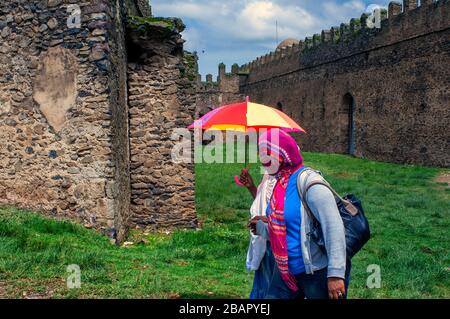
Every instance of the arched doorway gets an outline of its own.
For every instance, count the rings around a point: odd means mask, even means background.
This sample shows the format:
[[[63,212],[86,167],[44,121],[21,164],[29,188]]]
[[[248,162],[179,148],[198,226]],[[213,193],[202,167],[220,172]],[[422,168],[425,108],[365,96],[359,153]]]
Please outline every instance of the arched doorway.
[[[343,96],[342,103],[339,114],[339,119],[340,133],[341,143],[340,148],[342,153],[353,155],[355,154],[356,140],[355,114],[355,99],[349,92]]]

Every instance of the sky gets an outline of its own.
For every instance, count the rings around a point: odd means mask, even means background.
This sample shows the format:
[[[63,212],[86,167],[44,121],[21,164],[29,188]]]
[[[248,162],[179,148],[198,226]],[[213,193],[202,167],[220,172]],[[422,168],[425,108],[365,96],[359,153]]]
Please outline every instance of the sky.
[[[306,37],[338,25],[343,22],[349,22],[351,18],[358,18],[370,8],[378,6],[387,7],[389,0],[150,0],[154,17],[180,17],[186,25],[186,29],[182,34],[186,41],[185,49],[192,52],[197,51],[199,58],[199,71],[205,81],[205,74],[212,73],[216,78],[218,71],[218,64],[222,62],[226,64],[227,72],[231,72],[231,65],[235,63],[240,65],[250,62],[256,58],[274,50],[279,42],[288,38],[302,40]]]

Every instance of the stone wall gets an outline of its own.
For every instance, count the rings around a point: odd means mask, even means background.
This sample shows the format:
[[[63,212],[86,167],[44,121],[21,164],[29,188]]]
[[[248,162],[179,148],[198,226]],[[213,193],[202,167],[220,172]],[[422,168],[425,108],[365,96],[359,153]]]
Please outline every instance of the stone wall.
[[[170,136],[174,127],[187,127],[194,114],[196,62],[183,66],[188,54],[183,54],[183,41],[179,33],[180,21],[176,19],[147,18],[158,27],[147,29],[145,24],[125,30],[126,21],[135,21],[145,18],[129,16],[133,14],[150,14],[150,8],[146,1],[96,0],[87,1],[57,0],[9,0],[0,2],[0,204],[32,209],[59,218],[67,218],[101,230],[119,242],[125,238],[128,227],[137,223],[151,223],[155,226],[182,226],[195,227],[193,166],[172,165],[170,161]],[[81,25],[72,15],[78,12],[77,7],[70,7],[75,1],[79,8]],[[149,188],[138,194],[139,182],[148,183]],[[143,33],[152,35],[149,39],[140,41]],[[141,86],[145,90],[138,95]],[[166,22],[170,28],[163,27]]]
[[[184,27],[179,20],[152,21],[143,19],[131,23],[129,29],[129,50],[134,52],[134,59],[128,62],[128,83],[130,118],[131,174],[131,203],[132,223],[143,227],[158,228],[184,227],[193,228],[197,226],[195,211],[194,164],[176,164],[172,162],[171,153],[175,141],[170,138],[175,128],[185,128],[193,122],[195,109],[195,83],[197,71],[197,62],[195,56],[183,52],[182,41],[179,33]]]
[[[112,130],[113,102],[110,93],[112,82],[112,59],[108,52],[114,44],[112,33],[117,7],[110,1],[88,1],[81,4],[81,26],[68,28],[67,21],[69,14],[67,10],[69,1],[17,1],[3,1],[0,5],[0,25],[2,42],[0,49],[0,140],[0,204],[10,204],[45,212],[58,217],[68,217],[89,225],[101,228],[108,232],[115,232],[114,219],[120,204],[117,195],[115,164],[112,141],[118,133]]]
[[[231,73],[226,73],[226,64],[220,63],[218,69],[218,75],[216,83],[212,81],[212,75],[208,74],[206,77],[206,81],[201,82],[201,77],[199,74],[198,76],[197,88],[196,119],[215,108],[222,105],[233,103],[245,100],[245,96],[239,92],[240,76],[238,72],[239,66],[236,64],[232,66]]]
[[[360,157],[393,162],[450,167],[450,132],[447,127],[450,122],[450,67],[450,1],[442,0],[437,2],[423,1],[421,6],[406,6],[405,12],[401,13],[401,6],[392,2],[389,7],[389,18],[384,14],[380,29],[364,28],[365,15],[359,20],[353,19],[350,23],[326,30],[293,46],[269,54],[241,67],[240,71],[249,73],[241,82],[240,91],[255,101],[278,107],[294,118],[307,130],[308,134],[297,137],[305,150],[328,152],[350,153]]]
[[[152,16],[151,6],[150,8],[149,0],[125,0],[124,2],[127,9],[128,15],[133,16],[141,16],[148,17]]]
[[[127,230],[130,223],[130,198],[131,194],[130,179],[130,166],[129,159],[130,155],[129,128],[129,117],[127,87],[127,59],[126,36],[124,21],[127,17],[126,15],[128,7],[124,6],[122,0],[115,0],[114,7],[111,8],[114,18],[114,24],[111,25],[109,36],[114,45],[110,45],[109,56],[111,60],[111,76],[109,84],[109,102],[111,106],[112,156],[114,171],[114,180],[107,189],[112,193],[105,192],[106,197],[113,197],[115,201],[114,205],[115,207],[114,221],[116,236],[119,242],[123,241],[127,234]]]

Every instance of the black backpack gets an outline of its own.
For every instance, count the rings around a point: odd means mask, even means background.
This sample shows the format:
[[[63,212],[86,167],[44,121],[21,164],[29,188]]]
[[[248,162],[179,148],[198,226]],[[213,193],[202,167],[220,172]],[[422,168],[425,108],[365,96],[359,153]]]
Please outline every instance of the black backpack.
[[[319,184],[323,185],[330,189],[334,195],[339,212],[344,224],[346,240],[346,250],[347,258],[351,259],[367,242],[370,238],[370,230],[368,221],[365,215],[360,201],[355,195],[351,194],[341,197],[330,185],[323,177],[320,171],[317,171],[310,168],[305,168],[299,175],[297,181],[297,185],[301,201],[310,217],[313,221],[313,226],[310,233],[308,234],[311,238],[320,248],[325,254],[326,252],[325,245],[320,224],[308,207],[305,198],[306,193],[311,186]],[[310,174],[313,172],[318,173],[312,182],[308,182],[308,177],[311,175],[307,175],[304,181],[306,185],[302,188],[301,181],[301,176],[305,173]]]

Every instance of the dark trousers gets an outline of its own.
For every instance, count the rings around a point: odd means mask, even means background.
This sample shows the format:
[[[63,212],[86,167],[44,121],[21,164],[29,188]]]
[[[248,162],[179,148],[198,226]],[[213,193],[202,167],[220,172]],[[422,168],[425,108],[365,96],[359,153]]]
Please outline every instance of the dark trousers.
[[[295,276],[299,290],[295,295],[293,293],[293,299],[328,299],[328,286],[327,269],[326,268],[316,271],[312,274],[301,273]],[[346,298],[348,288],[350,279],[351,261],[347,261],[346,270],[345,280],[344,281],[346,293],[345,292],[344,298]]]
[[[282,279],[279,272],[271,250],[268,244],[266,254],[261,263],[260,267],[255,273],[253,288],[249,299],[328,299],[328,286],[327,269],[325,268],[314,272],[314,274],[309,275],[305,273],[299,274],[295,276],[297,280],[297,285],[299,289],[298,293],[293,293],[286,285]],[[350,280],[351,262],[349,259],[346,266],[345,287],[347,292]]]

